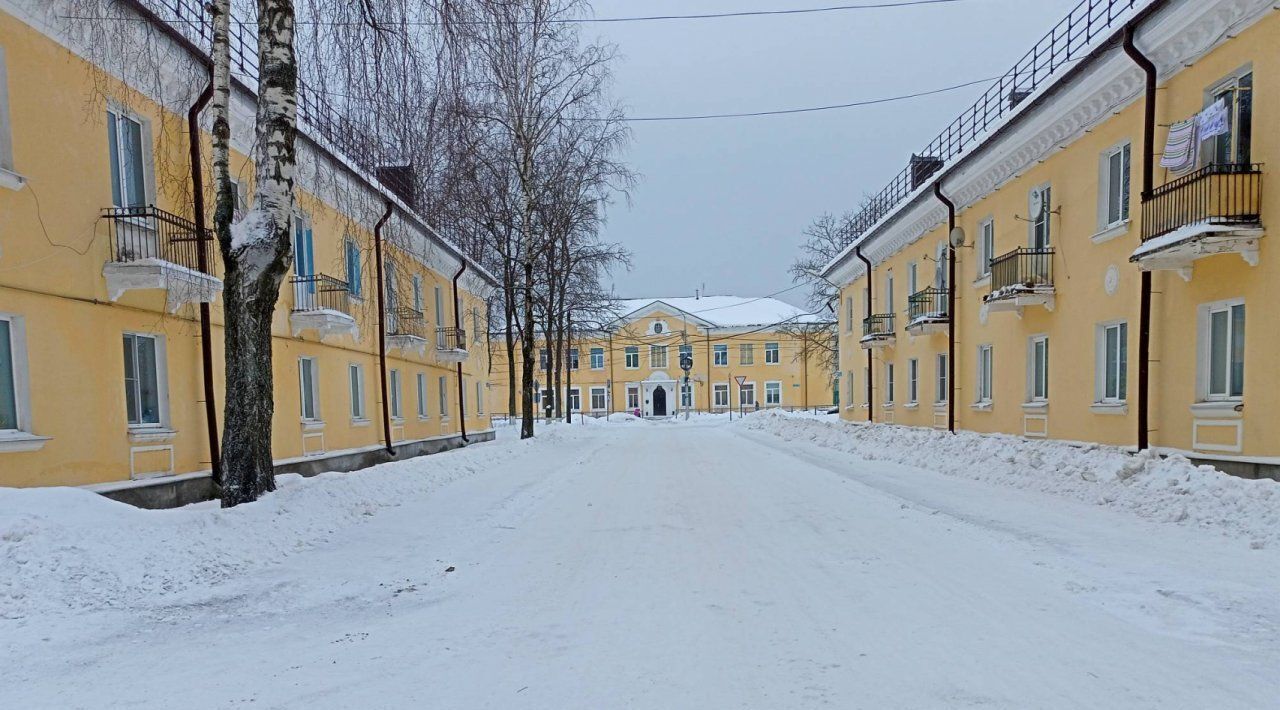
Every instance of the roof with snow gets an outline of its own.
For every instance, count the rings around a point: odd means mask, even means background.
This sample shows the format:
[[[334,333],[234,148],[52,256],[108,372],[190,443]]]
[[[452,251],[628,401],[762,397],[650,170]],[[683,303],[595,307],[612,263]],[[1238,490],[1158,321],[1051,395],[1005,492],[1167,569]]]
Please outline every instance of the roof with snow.
[[[763,326],[784,323],[814,323],[826,320],[821,314],[812,314],[804,309],[770,297],[712,296],[691,297],[685,296],[617,300],[615,311],[620,321],[644,315],[649,312],[661,311],[677,315],[687,315],[712,327],[730,328],[734,327]]]

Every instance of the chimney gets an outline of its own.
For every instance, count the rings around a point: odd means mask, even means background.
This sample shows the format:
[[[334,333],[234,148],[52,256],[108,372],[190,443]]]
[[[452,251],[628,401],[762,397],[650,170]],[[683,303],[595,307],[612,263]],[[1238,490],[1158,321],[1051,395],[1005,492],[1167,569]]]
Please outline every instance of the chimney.
[[[385,165],[377,168],[376,176],[379,182],[411,209],[417,209],[416,194],[416,172],[411,164]]]
[[[931,156],[922,156],[913,154],[910,159],[909,170],[911,180],[912,190],[916,189],[942,168],[943,164],[943,160],[939,158]]]

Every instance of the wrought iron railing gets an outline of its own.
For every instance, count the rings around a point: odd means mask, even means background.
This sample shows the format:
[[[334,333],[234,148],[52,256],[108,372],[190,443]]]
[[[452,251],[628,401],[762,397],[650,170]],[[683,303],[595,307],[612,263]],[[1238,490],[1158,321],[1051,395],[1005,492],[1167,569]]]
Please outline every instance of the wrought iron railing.
[[[1184,226],[1205,222],[1221,224],[1255,224],[1260,222],[1261,213],[1263,166],[1259,164],[1214,164],[1180,177],[1155,189],[1143,205],[1142,239],[1146,241],[1169,233]]]
[[[894,335],[894,314],[889,313],[887,314],[877,314],[866,317],[863,322],[863,337],[882,336]]]
[[[954,120],[921,151],[914,153],[907,166],[880,191],[865,201],[852,221],[849,232],[852,239],[862,235],[897,207],[916,189],[963,152],[973,146],[1004,118],[1049,83],[1060,69],[1087,56],[1095,41],[1134,16],[1136,7],[1148,5],[1150,0],[1082,0],[1020,59]]]
[[[335,311],[351,316],[350,292],[347,281],[322,274],[295,276],[291,279],[294,295],[293,312],[311,312],[324,310]]]
[[[1046,288],[1053,287],[1053,259],[1055,251],[1053,248],[1019,248],[991,260],[991,286],[992,294],[997,294],[1001,291]]]
[[[409,336],[426,340],[426,323],[422,312],[410,307],[396,308],[388,317],[388,335],[395,336]]]
[[[212,240],[208,232],[199,238],[194,222],[151,206],[103,209],[103,214],[110,226],[110,258],[112,262],[134,262],[146,259],[155,259],[169,262],[193,271],[199,271],[200,250],[204,248],[206,272],[214,272]]]
[[[437,328],[437,350],[446,351],[467,351],[466,329],[450,327]]]
[[[945,321],[948,316],[948,291],[937,287],[929,287],[911,295],[908,300],[908,324],[913,323],[919,320]]]

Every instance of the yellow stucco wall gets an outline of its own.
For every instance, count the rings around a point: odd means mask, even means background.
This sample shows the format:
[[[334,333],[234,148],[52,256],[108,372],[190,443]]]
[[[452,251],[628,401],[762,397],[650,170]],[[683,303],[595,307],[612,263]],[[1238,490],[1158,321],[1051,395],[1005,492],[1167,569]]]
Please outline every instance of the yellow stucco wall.
[[[1138,327],[1140,271],[1129,259],[1141,238],[1142,103],[1138,100],[958,213],[957,220],[968,236],[966,247],[958,250],[955,324],[958,428],[1130,446],[1137,442]],[[1237,253],[1197,259],[1190,282],[1170,270],[1153,273],[1150,444],[1164,449],[1265,460],[1280,455],[1272,418],[1280,391],[1267,366],[1280,334],[1268,327],[1269,309],[1280,286],[1280,269],[1263,238],[1260,264],[1250,267]],[[875,419],[922,426],[946,424],[934,415],[934,357],[947,349],[947,334],[912,337],[902,332],[907,308],[906,270],[914,260],[931,276],[933,251],[948,235],[942,224],[874,267],[874,313],[885,313],[884,284],[888,269],[895,273],[897,332],[895,345],[873,350]],[[1280,16],[1272,12],[1234,38],[1160,84],[1155,151],[1163,149],[1168,124],[1195,114],[1205,106],[1207,89],[1248,64],[1255,78],[1251,161],[1268,165],[1278,147],[1272,119],[1280,109],[1280,53],[1274,39],[1280,35]],[[984,219],[995,221],[995,256],[1029,244],[1029,225],[1016,216],[1026,216],[1031,188],[1052,184],[1055,295],[1054,309],[1030,305],[1021,312],[984,312],[983,298],[991,289],[978,275],[975,245]],[[1191,407],[1202,399],[1195,386],[1201,363],[1196,313],[1203,304],[1238,297],[1246,302],[1245,409],[1211,425]],[[1097,325],[1111,321],[1128,322],[1127,408],[1101,413],[1095,406]],[[842,407],[843,418],[864,421],[865,351],[860,348],[866,275],[844,285],[841,294],[841,370],[853,379],[854,406]],[[1100,159],[1105,150],[1131,140],[1130,222],[1126,229],[1099,234]],[[1046,408],[1027,408],[1028,342],[1035,335],[1049,336],[1049,396]],[[977,347],[991,343],[994,354],[993,398],[989,409],[976,407]],[[908,359],[919,358],[924,381],[919,409],[904,411],[904,380]],[[1263,183],[1263,224],[1280,199],[1280,189],[1268,174]],[[885,365],[893,362],[897,375],[897,404],[884,408]],[[1157,165],[1155,187],[1174,178]],[[1105,288],[1109,269],[1119,275],[1112,294]],[[850,330],[847,299],[852,299],[854,319]]]
[[[16,18],[0,12],[0,45],[5,51],[15,171],[28,180],[21,190],[0,189],[0,313],[20,318],[25,334],[25,357],[29,366],[29,412],[31,434],[51,438],[37,451],[0,453],[0,486],[77,485],[119,481],[160,466],[174,473],[208,470],[197,305],[189,304],[169,315],[162,291],[129,291],[112,303],[102,270],[109,257],[110,226],[98,215],[112,203],[105,104],[95,99],[95,74],[83,60]],[[286,276],[274,319],[275,418],[272,442],[277,459],[374,446],[381,440],[371,221],[349,215],[300,187],[298,209],[313,225],[316,271],[344,279],[343,238],[349,236],[362,244],[364,301],[352,306],[361,337],[329,336],[322,343],[312,331],[293,337],[288,316],[294,299]],[[386,249],[399,268],[401,304],[410,302],[409,280],[414,272],[423,277],[428,331],[426,354],[390,350],[387,367],[402,370],[403,421],[392,428],[397,440],[413,440],[458,432],[455,368],[435,355],[433,288],[440,285],[446,298],[445,326],[453,326],[449,274],[441,274],[401,248],[393,236]],[[130,433],[125,412],[122,334],[129,331],[164,336],[168,417],[163,427],[175,433],[152,442]],[[190,218],[185,119],[138,95],[108,88],[150,125],[154,203],[161,209]],[[304,449],[297,359],[305,355],[318,358],[323,442],[312,436]],[[488,417],[476,411],[477,381],[483,391],[489,367],[476,333],[470,333],[471,356],[464,366],[470,431],[489,429]],[[352,421],[347,367],[353,362],[364,366],[366,422]],[[220,299],[212,308],[216,392],[222,394],[222,314]],[[478,295],[462,293],[463,328],[472,329],[474,310],[484,319],[485,302]],[[416,373],[428,374],[428,418],[417,417]],[[436,402],[440,376],[448,377],[450,418],[441,417]],[[253,167],[238,153],[232,162],[235,172],[250,176]]]

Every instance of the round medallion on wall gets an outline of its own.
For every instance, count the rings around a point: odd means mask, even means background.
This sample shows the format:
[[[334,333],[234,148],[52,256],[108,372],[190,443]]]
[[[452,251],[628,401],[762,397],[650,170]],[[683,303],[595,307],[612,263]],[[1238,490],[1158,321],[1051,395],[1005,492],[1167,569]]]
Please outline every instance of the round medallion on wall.
[[[987,304],[983,304],[980,308],[979,313],[979,319],[981,324],[985,326],[987,324],[989,312],[989,308]]]
[[[1120,277],[1119,269],[1116,265],[1112,264],[1108,268],[1105,274],[1104,281],[1104,289],[1108,295],[1114,295],[1118,289]]]

